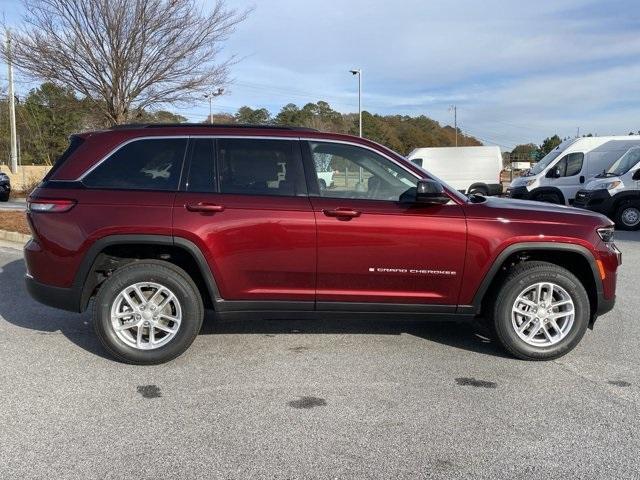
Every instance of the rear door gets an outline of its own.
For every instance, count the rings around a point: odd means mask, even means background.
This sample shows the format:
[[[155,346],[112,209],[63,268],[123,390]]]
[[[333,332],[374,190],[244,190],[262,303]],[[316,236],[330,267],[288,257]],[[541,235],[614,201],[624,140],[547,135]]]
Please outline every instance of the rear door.
[[[427,305],[433,309],[450,312],[457,301],[465,257],[466,235],[466,221],[461,206],[452,202],[446,205],[408,205],[399,203],[400,194],[416,185],[418,177],[390,159],[375,151],[352,144],[310,141],[306,145],[305,153],[307,170],[312,172],[309,184],[318,230],[317,309],[406,309],[402,307],[423,308]],[[318,187],[317,173],[328,169],[334,170],[332,185],[325,188]]]
[[[232,309],[233,301],[239,308],[264,308],[264,304],[252,303],[270,301],[288,302],[273,307],[279,309],[313,309],[315,292],[316,244],[315,220],[307,194],[298,139],[241,138],[215,138],[193,137],[190,142],[188,166],[182,188],[176,197],[173,214],[174,235],[190,240],[201,249],[212,271],[224,303]]]

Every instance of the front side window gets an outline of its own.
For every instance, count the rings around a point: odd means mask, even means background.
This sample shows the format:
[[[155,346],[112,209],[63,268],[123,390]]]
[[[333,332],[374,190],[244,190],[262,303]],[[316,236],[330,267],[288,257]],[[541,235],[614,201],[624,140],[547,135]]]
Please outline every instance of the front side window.
[[[553,168],[555,170],[559,170],[560,174],[560,177],[568,177],[577,175],[581,172],[583,163],[584,155],[582,152],[575,152],[567,155],[560,160]]]
[[[138,140],[128,143],[119,149],[88,174],[82,181],[86,186],[96,188],[131,189],[172,191],[177,189],[187,142],[187,138],[160,138]]]
[[[217,144],[218,169],[220,178],[220,193],[260,195],[293,196],[305,194],[304,179],[301,169],[301,161],[298,142],[289,140],[237,139],[218,139]]]
[[[319,190],[322,197],[398,201],[401,195],[409,189],[416,186],[418,178],[388,159],[367,149],[351,145],[326,142],[309,142],[314,165],[320,186]]]

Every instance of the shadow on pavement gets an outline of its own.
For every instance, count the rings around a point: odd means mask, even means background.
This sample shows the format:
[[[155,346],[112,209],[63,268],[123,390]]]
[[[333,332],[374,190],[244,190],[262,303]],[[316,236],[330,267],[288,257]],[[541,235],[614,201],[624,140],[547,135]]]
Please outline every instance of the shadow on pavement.
[[[493,341],[488,339],[476,324],[446,321],[412,321],[352,319],[348,320],[333,319],[317,320],[253,320],[215,321],[213,315],[210,313],[206,316],[201,335],[248,334],[272,335],[297,333],[302,334],[347,334],[392,335],[409,334],[426,340],[477,353],[494,356],[507,357],[503,350]],[[43,306],[31,299],[24,286],[25,265],[22,259],[10,262],[0,269],[0,315],[8,322],[19,327],[47,333],[60,332],[73,343],[94,354],[106,358],[110,358],[100,344],[93,331],[90,312],[76,314]]]
[[[615,235],[615,241],[633,241],[640,242],[640,231],[630,231],[616,230]]]

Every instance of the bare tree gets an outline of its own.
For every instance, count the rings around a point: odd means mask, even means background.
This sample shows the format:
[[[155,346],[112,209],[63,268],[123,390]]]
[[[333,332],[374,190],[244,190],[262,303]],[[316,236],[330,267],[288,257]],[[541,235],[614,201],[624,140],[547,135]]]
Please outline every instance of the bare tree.
[[[13,42],[12,59],[15,66],[30,77],[67,86],[95,101],[107,121],[116,124],[126,122],[134,111],[164,104],[174,104],[192,101],[203,92],[227,83],[229,68],[233,59],[221,60],[221,46],[237,25],[245,19],[249,12],[227,8],[225,0],[217,0],[209,13],[202,12],[194,0],[23,0],[26,11],[23,26],[12,33]]]

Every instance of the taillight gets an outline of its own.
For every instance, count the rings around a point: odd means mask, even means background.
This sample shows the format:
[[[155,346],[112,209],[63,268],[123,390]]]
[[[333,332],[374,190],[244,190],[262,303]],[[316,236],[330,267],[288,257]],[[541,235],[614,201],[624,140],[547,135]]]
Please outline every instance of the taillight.
[[[28,200],[27,205],[28,212],[41,213],[60,213],[67,212],[75,206],[76,202],[75,200],[65,199],[35,199],[31,200]]]

